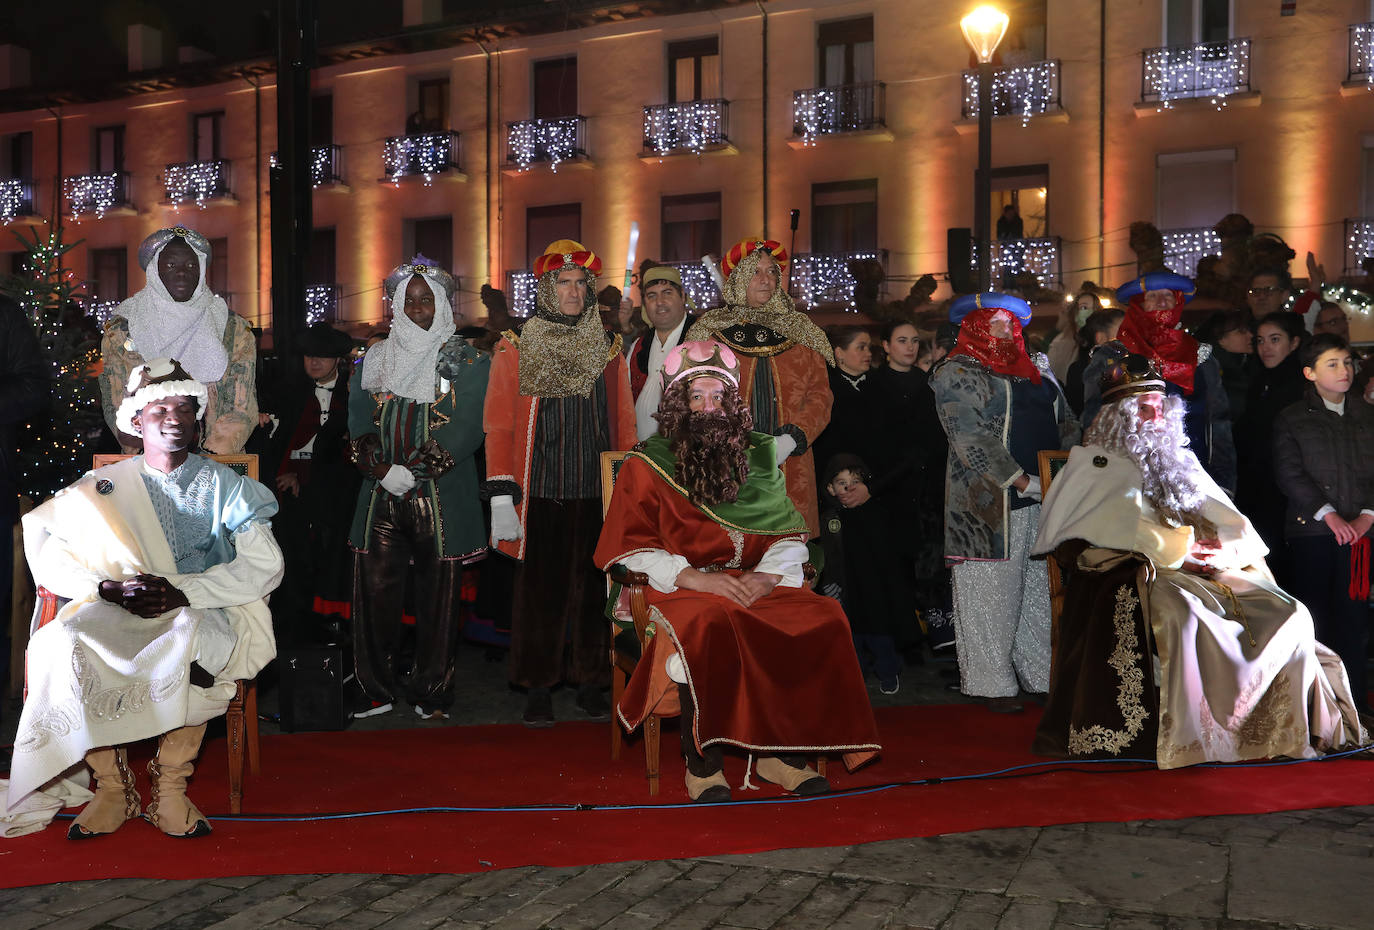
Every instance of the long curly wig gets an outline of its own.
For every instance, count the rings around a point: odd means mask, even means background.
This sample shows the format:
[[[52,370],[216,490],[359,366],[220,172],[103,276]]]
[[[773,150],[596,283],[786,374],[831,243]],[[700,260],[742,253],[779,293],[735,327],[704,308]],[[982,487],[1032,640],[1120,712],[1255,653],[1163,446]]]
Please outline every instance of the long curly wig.
[[[749,470],[748,462],[749,438],[753,423],[751,413],[736,390],[727,390],[720,413],[692,412],[689,405],[688,395],[690,379],[672,385],[665,391],[656,417],[659,422],[659,433],[668,439],[676,459],[675,480],[686,488],[693,503],[708,505],[737,501],[739,487],[747,480]]]

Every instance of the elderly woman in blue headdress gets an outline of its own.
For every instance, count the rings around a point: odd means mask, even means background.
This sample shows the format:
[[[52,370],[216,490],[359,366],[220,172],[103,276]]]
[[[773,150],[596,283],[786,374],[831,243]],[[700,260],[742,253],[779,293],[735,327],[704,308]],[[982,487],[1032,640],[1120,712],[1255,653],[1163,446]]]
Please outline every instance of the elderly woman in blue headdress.
[[[930,380],[939,416],[949,440],[947,472],[945,554],[952,567],[956,640],[963,693],[985,698],[994,710],[1019,710],[1018,691],[1041,693],[1047,691],[1050,661],[1050,608],[1046,566],[1028,558],[1039,516],[1038,451],[1070,448],[1078,439],[1078,426],[1043,354],[1028,356],[1021,329],[1031,318],[1030,306],[1018,297],[992,292],[964,295],[950,305],[950,320],[961,325],[955,347],[932,371]]]
[[[355,555],[353,622],[355,662],[359,683],[375,705],[361,713],[379,712],[402,700],[427,720],[445,718],[453,699],[453,668],[459,628],[454,609],[463,565],[481,558],[486,552],[486,531],[480,507],[475,454],[484,441],[482,418],[490,361],[456,333],[452,305],[457,287],[453,276],[419,254],[390,273],[384,286],[394,314],[389,336],[367,350],[357,388],[349,397],[349,430],[354,460],[364,474],[350,539]],[[413,666],[405,672],[397,668],[404,591],[412,562],[417,639]]]
[[[255,388],[256,342],[246,320],[230,312],[224,299],[210,290],[206,276],[213,253],[206,237],[181,225],[156,231],[139,248],[139,266],[148,273],[146,286],[117,306],[109,318],[102,343],[103,368],[100,381],[104,417],[126,453],[140,452],[141,440],[120,430],[116,418],[118,404],[131,373],[148,360],[168,357],[178,359],[190,376],[207,387],[208,396],[200,447],[208,453],[241,453],[259,418]]]

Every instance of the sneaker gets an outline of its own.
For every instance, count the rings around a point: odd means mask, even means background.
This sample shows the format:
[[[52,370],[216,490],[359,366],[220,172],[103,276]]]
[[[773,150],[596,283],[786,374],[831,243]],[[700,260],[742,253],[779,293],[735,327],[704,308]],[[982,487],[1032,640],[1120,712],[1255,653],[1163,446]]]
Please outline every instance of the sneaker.
[[[369,702],[370,706],[358,711],[353,712],[351,716],[356,719],[359,719],[382,715],[391,712],[395,706],[391,703],[380,703],[375,702]]]
[[[555,722],[552,700],[549,688],[532,688],[528,690],[526,706],[521,720],[525,726],[532,728],[552,728]]]
[[[577,706],[593,721],[608,721],[610,717],[609,705],[600,688],[594,685],[584,684],[579,687],[576,699]]]
[[[414,705],[414,710],[419,717],[425,720],[429,720],[436,721],[449,719],[449,715],[442,709],[425,710],[422,705]]]
[[[879,687],[882,694],[887,695],[897,694],[899,687],[899,676],[894,676],[890,679],[880,680]]]

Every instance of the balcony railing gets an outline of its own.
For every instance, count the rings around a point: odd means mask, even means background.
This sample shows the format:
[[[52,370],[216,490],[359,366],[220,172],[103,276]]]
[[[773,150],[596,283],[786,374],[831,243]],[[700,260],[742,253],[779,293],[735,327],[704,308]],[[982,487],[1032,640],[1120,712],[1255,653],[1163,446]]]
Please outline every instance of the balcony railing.
[[[1374,88],[1374,22],[1349,25],[1348,52],[1348,81],[1364,81]]]
[[[1164,246],[1164,262],[1169,271],[1191,278],[1196,278],[1198,262],[1205,257],[1221,255],[1221,239],[1211,227],[1198,227],[1161,230]]]
[[[536,306],[536,291],[538,279],[532,272],[523,270],[507,272],[506,291],[510,313],[513,317],[526,318],[534,313]]]
[[[385,179],[397,184],[404,177],[421,177],[425,186],[429,186],[435,177],[446,172],[459,170],[459,140],[458,133],[446,130],[387,138],[383,149]]]
[[[312,148],[310,170],[313,189],[326,185],[342,183],[341,168],[341,149],[339,145],[332,144]],[[270,157],[271,167],[279,166],[279,152],[273,151]]]
[[[993,72],[991,94],[993,116],[1019,115],[1024,126],[1034,116],[1060,109],[1060,60],[1044,60],[1021,66],[998,69]],[[964,89],[962,115],[963,119],[976,119],[978,115],[978,70],[963,71]]]
[[[1347,275],[1359,276],[1366,275],[1361,265],[1365,259],[1374,256],[1374,217],[1346,218],[1345,223],[1345,271]]]
[[[562,162],[586,156],[585,137],[585,117],[579,116],[551,119],[535,119],[507,123],[507,164],[514,165],[522,171],[537,163],[548,163],[554,172]]]
[[[333,324],[338,321],[338,314],[342,288],[336,284],[307,285],[305,293],[306,317],[307,326],[322,322]]]
[[[728,144],[728,101],[721,99],[711,99],[644,107],[643,147],[645,152],[661,156],[677,152],[690,152],[698,155],[709,148]]]
[[[1016,276],[1028,273],[1033,275],[1042,287],[1055,287],[1062,279],[1061,237],[1028,238],[995,240],[991,244],[990,273],[993,287],[1010,287]],[[977,269],[977,244],[974,246],[971,267]]]
[[[198,207],[203,209],[207,200],[230,196],[229,183],[229,163],[225,160],[168,164],[165,168],[163,177],[165,197],[168,202],[177,207],[193,202]]]
[[[72,218],[78,222],[84,217],[93,214],[98,220],[111,210],[130,206],[128,191],[130,176],[127,172],[118,171],[102,174],[90,174],[64,178],[64,192]]]
[[[814,88],[794,92],[794,122],[793,133],[807,144],[812,144],[818,136],[876,129],[885,127],[885,85],[882,81]]]
[[[679,273],[685,293],[699,311],[723,306],[724,299],[712,276],[701,262],[684,261],[686,262],[662,262],[664,266],[676,269]]]
[[[1224,107],[1229,96],[1250,90],[1250,38],[1235,38],[1227,41],[1200,43],[1195,45],[1162,47],[1143,50],[1142,85],[1142,100],[1159,104],[1160,108],[1170,108],[1174,100],[1193,98],[1209,98],[1218,109]]]
[[[839,253],[806,253],[795,255],[791,271],[791,294],[808,307],[837,303],[845,304],[850,310],[858,308],[855,293],[858,282],[851,270],[851,262],[876,259],[886,269],[888,257],[887,250],[876,249]]]
[[[34,215],[34,181],[24,178],[0,179],[0,223],[7,225],[16,219]]]

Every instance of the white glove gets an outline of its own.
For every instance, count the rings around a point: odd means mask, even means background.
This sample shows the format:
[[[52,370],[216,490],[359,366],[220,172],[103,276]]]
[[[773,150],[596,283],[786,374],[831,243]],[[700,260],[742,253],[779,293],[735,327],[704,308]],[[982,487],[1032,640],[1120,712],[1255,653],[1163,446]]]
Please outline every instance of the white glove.
[[[396,496],[401,496],[415,487],[417,481],[413,473],[408,469],[399,465],[392,465],[379,482],[386,491]]]
[[[796,441],[790,434],[785,433],[775,436],[775,445],[777,464],[780,468],[789,457],[798,445]]]
[[[521,531],[519,519],[514,504],[512,495],[497,495],[490,498],[492,531],[491,536],[493,545],[500,541],[515,541],[521,539]]]
[[[1039,477],[1027,476],[1028,482],[1027,487],[1023,490],[1018,490],[1017,493],[1019,497],[1036,501],[1042,500],[1042,491]]]

